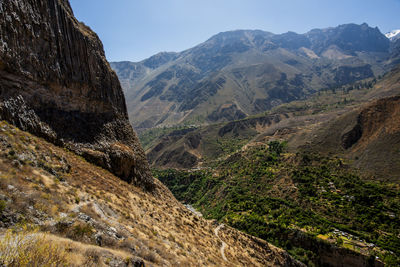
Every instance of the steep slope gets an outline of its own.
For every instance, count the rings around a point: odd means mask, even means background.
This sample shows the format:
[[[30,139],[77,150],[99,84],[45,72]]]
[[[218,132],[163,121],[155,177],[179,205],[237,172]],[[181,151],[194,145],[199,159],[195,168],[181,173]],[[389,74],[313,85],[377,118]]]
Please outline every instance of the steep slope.
[[[26,0],[22,1],[8,0],[0,2],[0,117],[20,127],[55,143],[69,148],[93,162],[109,170],[126,181],[132,181],[150,189],[153,183],[143,151],[134,132],[129,124],[124,96],[117,77],[106,61],[102,45],[98,37],[86,26],[76,20],[67,0]]]
[[[343,155],[354,160],[353,165],[363,170],[363,173],[374,176],[378,180],[399,182],[400,166],[399,154],[400,148],[400,130],[398,126],[400,121],[400,115],[399,111],[400,103],[400,96],[395,97],[384,98],[377,101],[350,113],[345,114],[337,119],[323,125],[318,131],[314,132],[314,138],[311,138],[311,144],[306,146],[315,151],[322,149],[326,152]]]
[[[259,239],[242,233],[229,227],[219,227],[216,222],[205,220],[182,206],[161,183],[152,177],[142,149],[128,121],[124,97],[117,77],[105,59],[102,45],[95,33],[75,19],[67,0],[0,0],[0,118],[18,126],[21,130],[4,121],[0,122],[0,265],[10,266],[43,265],[60,266],[145,266],[233,266],[241,265],[260,266],[303,266],[285,252]],[[142,188],[151,189],[150,193]]]
[[[388,180],[397,181],[400,174],[398,153],[400,140],[398,134],[398,109],[400,89],[400,67],[398,66],[378,81],[368,80],[333,90],[316,93],[306,100],[296,101],[278,106],[269,112],[240,120],[200,127],[153,129],[141,133],[142,142],[145,144],[147,156],[151,165],[157,168],[173,167],[178,168],[195,168],[209,165],[214,160],[221,159],[245,147],[260,143],[267,143],[272,140],[287,140],[289,150],[293,152],[300,150],[311,150],[315,152],[332,155],[338,155],[352,160],[352,166],[361,169],[368,177],[372,175],[379,180]]]
[[[215,221],[209,221],[192,213],[174,198],[168,189],[155,179],[156,186],[152,194],[123,181],[107,171],[89,163],[77,155],[18,129],[5,122],[0,122],[0,224],[1,228],[0,249],[0,262],[5,264],[4,252],[11,249],[3,246],[6,241],[3,234],[3,228],[13,229],[18,233],[23,225],[36,228],[36,232],[28,232],[27,243],[42,232],[46,232],[47,248],[41,255],[45,255],[49,247],[54,248],[62,255],[67,266],[144,266],[186,266],[304,266],[298,262],[293,260],[286,252],[271,245],[260,239],[247,235],[227,226],[220,228],[217,237],[213,231],[219,226]],[[221,255],[221,241],[226,244],[224,251],[225,259]]]
[[[394,39],[391,43],[391,58],[390,60],[393,65],[397,65],[400,64],[400,38],[396,38],[398,39]]]
[[[322,89],[333,88],[385,73],[390,65],[390,41],[376,28],[372,28],[367,25],[346,24],[333,28],[311,31],[305,34],[288,33],[277,35],[268,32],[244,30],[220,33],[200,45],[179,53],[161,53],[139,63],[115,62],[111,64],[121,79],[127,98],[128,113],[135,129],[140,130],[160,126],[168,126],[176,124],[199,124],[234,120],[268,110],[280,104],[306,98],[311,94]]]
[[[322,123],[333,120],[338,116],[351,111],[371,100],[384,96],[389,96],[396,92],[395,87],[381,87],[383,80],[377,84],[375,79],[368,79],[346,86],[316,93],[303,100],[280,105],[265,113],[250,117],[225,123],[213,124],[200,127],[178,127],[151,129],[140,133],[141,140],[145,147],[148,160],[153,167],[162,168],[166,167],[191,168],[207,165],[214,160],[225,157],[240,149],[244,146],[259,142],[266,143],[270,140],[282,139],[290,141],[290,148],[296,149],[312,138],[313,131]]]
[[[399,121],[400,81],[400,67],[398,66],[389,73],[380,81],[366,94],[359,97],[361,104],[348,108],[345,112],[341,112],[336,118],[332,118],[321,123],[311,130],[307,129],[298,133],[297,136],[288,139],[289,145],[296,149],[302,149],[321,152],[332,155],[339,155],[348,159],[352,160],[352,166],[358,168],[368,177],[372,176],[376,179],[386,181],[398,182],[400,173],[399,165],[400,133],[398,126]]]

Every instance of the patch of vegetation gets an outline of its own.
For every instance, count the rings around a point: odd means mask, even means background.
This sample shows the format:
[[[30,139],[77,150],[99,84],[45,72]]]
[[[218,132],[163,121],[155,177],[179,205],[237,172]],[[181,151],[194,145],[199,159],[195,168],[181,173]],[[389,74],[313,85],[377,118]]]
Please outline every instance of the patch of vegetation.
[[[90,237],[94,230],[93,227],[88,224],[78,224],[73,227],[73,233],[74,237],[78,238],[82,238],[82,237],[86,236]]]
[[[4,210],[6,209],[7,203],[5,200],[0,200],[0,214],[3,213]]]
[[[236,228],[266,240],[287,250],[300,260],[308,264],[318,263],[319,248],[336,245],[345,247],[350,245],[341,239],[347,237],[354,243],[353,250],[372,255],[377,255],[387,263],[400,264],[400,247],[400,195],[397,185],[362,180],[354,171],[350,170],[341,158],[327,158],[316,154],[300,153],[291,155],[284,153],[285,143],[272,142],[267,146],[252,147],[244,152],[238,152],[216,166],[214,170],[190,172],[171,170],[155,170],[154,175],[170,188],[178,200],[189,203],[201,211],[205,217],[220,220]],[[306,245],[298,239],[300,233],[311,245]],[[315,236],[323,234],[327,236],[326,241]],[[336,242],[339,238],[342,243]]]
[[[227,156],[235,152],[245,145],[249,140],[249,138],[242,136],[238,136],[234,137],[230,136],[218,137],[212,136],[205,136],[204,141],[203,148],[205,160],[207,162],[211,162],[219,158]]]
[[[186,126],[182,126],[166,127],[152,128],[139,133],[139,139],[144,149],[146,150],[152,146],[155,140],[159,139],[162,136],[167,135],[174,132],[175,131],[179,131],[187,129],[192,129],[194,128],[190,126]]]
[[[69,260],[68,255],[64,248],[51,242],[47,239],[45,234],[39,233],[36,231],[32,231],[25,229],[16,233],[9,229],[0,240],[0,264],[3,266],[69,266]]]

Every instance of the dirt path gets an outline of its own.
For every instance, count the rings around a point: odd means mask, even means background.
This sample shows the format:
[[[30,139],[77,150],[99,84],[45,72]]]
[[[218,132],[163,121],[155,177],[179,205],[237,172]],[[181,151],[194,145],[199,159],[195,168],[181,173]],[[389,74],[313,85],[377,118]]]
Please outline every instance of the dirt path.
[[[224,228],[224,224],[220,224],[219,226],[214,229],[215,236],[222,242],[222,244],[220,249],[222,257],[224,261],[227,261],[227,259],[224,252],[226,245],[227,244],[223,241],[221,239],[218,235],[219,231],[223,226]]]

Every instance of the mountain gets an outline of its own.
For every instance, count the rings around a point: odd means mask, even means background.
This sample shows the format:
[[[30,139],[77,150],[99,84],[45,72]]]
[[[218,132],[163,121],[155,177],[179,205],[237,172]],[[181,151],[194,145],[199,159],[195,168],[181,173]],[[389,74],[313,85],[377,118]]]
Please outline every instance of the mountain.
[[[153,129],[141,133],[141,139],[147,148],[147,155],[156,176],[170,189],[177,199],[194,206],[207,218],[216,219],[287,250],[290,254],[307,265],[324,266],[398,266],[400,262],[400,225],[398,219],[400,215],[399,179],[400,175],[400,127],[400,66],[398,66],[378,80],[364,80],[339,89],[318,92],[307,99],[279,105],[269,112],[239,120],[196,127],[180,127]]]
[[[392,41],[394,41],[400,38],[400,30],[393,30],[393,31],[386,33],[385,36]]]
[[[391,42],[376,28],[372,28],[367,25],[346,24],[334,28],[316,29],[304,34],[290,32],[278,35],[258,30],[242,30],[219,33],[200,45],[179,53],[161,53],[137,63],[127,62],[112,62],[111,66],[120,78],[126,97],[129,116],[134,128],[140,131],[149,128],[181,124],[198,125],[239,119],[265,111],[281,104],[305,98],[320,90],[338,87],[368,78],[381,75],[392,67],[390,60]]]
[[[400,70],[399,66],[386,74],[381,80],[369,80],[361,81],[341,89],[323,91],[316,93],[305,100],[295,101],[275,107],[269,112],[230,122],[213,124],[200,127],[176,127],[161,129],[150,129],[140,134],[149,161],[152,167],[159,168],[183,168],[188,169],[206,166],[216,160],[223,159],[236,151],[255,143],[264,143],[276,139],[288,141],[289,148],[293,153],[304,148],[315,152],[339,155],[352,161],[353,167],[359,168],[370,175],[374,175],[379,180],[396,180],[400,174],[398,167],[397,154],[399,139],[396,124],[398,112],[396,107],[400,90]]]
[[[38,1],[24,1],[8,0],[1,2],[0,29],[0,119],[6,120],[25,130],[45,138],[58,145],[64,146],[74,151],[88,160],[111,171],[122,179],[149,188],[153,186],[153,180],[143,151],[134,132],[129,124],[124,95],[117,77],[105,58],[102,44],[97,35],[86,26],[76,20],[68,1],[64,0]]]

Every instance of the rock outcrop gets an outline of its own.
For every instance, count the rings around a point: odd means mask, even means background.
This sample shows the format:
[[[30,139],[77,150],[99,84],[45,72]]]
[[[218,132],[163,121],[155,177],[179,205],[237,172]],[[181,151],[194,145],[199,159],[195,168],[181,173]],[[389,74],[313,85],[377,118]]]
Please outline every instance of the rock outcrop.
[[[45,138],[59,145],[65,146],[92,162],[104,167],[123,179],[149,189],[153,187],[153,180],[143,151],[136,135],[129,123],[124,96],[118,79],[106,60],[102,44],[97,35],[88,27],[76,20],[68,0],[0,0],[0,119],[5,119],[23,129]]]

